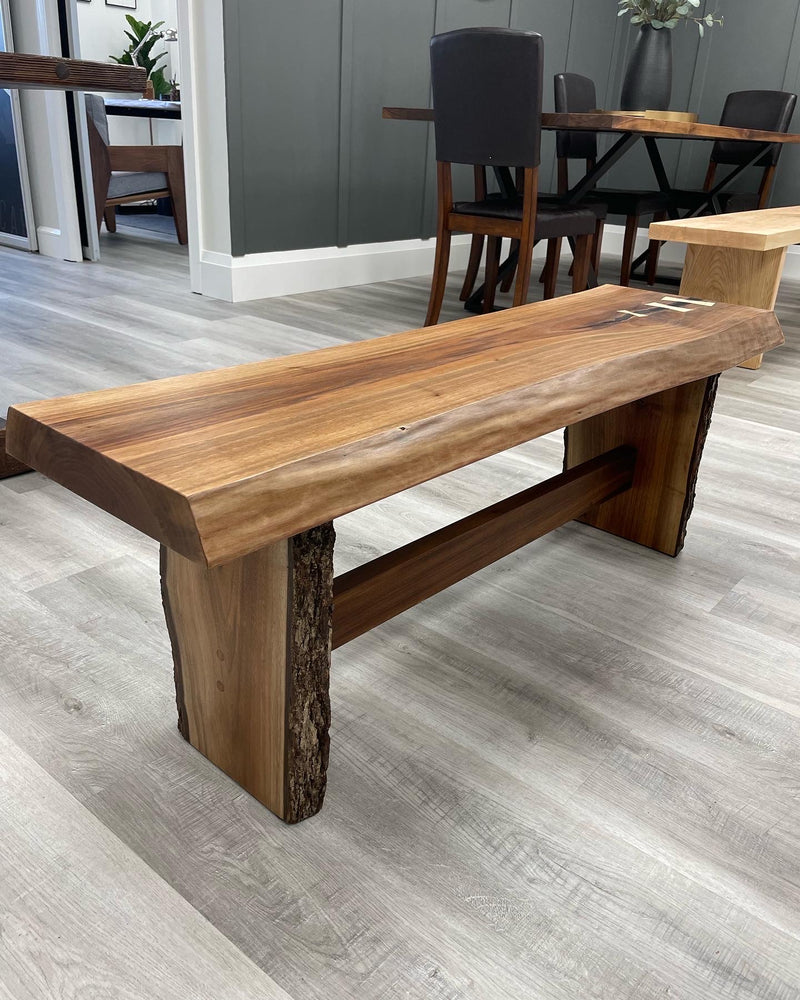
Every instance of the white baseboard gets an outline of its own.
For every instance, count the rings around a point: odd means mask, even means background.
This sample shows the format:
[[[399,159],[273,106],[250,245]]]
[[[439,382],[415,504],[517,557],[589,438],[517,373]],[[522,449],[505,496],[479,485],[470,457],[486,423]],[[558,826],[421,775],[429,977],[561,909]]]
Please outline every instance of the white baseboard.
[[[355,245],[343,248],[331,247],[258,254],[237,257],[208,251],[201,253],[202,293],[234,302],[399,279],[433,273],[435,239]],[[453,237],[451,253],[451,268],[456,269],[466,267],[470,241],[468,236]]]
[[[201,293],[230,302],[236,302],[428,275],[432,273],[436,240],[430,239],[356,245],[344,248],[330,247],[249,255],[242,257],[207,251],[201,253]],[[466,268],[470,242],[470,236],[455,236],[452,243],[450,266],[453,271]],[[611,256],[621,256],[624,228],[619,225],[607,225],[602,249]],[[662,261],[681,265],[686,254],[683,244],[669,243],[662,247]],[[790,247],[785,271],[786,277],[800,277],[800,247]],[[647,246],[646,232],[643,228],[637,244],[637,253]],[[544,258],[546,248],[542,242],[535,249],[535,258]]]
[[[44,226],[38,226],[36,232],[38,251],[41,255],[58,259],[77,262],[83,260],[83,253],[79,258],[75,254],[75,248],[72,240],[67,237],[62,230]]]

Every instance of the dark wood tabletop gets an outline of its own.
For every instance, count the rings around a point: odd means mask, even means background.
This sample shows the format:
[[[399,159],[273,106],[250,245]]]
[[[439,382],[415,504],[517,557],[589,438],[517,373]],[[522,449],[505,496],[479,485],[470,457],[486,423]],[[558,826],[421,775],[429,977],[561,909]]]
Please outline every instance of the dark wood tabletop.
[[[171,101],[136,99],[106,99],[105,104],[107,114],[126,117],[142,117],[151,119],[170,120],[180,120],[182,116],[180,101]]]
[[[601,112],[561,114],[542,113],[542,128],[548,130],[571,130],[616,133],[634,133],[649,137],[707,140],[721,139],[789,144],[800,144],[800,134],[772,132],[737,128],[697,122],[662,120]],[[434,110],[429,108],[383,107],[384,119],[415,121],[434,121]]]

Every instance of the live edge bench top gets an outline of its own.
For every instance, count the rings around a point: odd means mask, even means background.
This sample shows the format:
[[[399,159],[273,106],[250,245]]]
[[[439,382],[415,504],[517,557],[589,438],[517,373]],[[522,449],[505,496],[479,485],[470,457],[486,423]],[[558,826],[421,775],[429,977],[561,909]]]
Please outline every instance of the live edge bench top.
[[[273,360],[17,406],[8,411],[8,453],[189,558],[216,566],[484,457],[634,400],[715,374],[784,341],[773,313],[739,306],[686,303],[651,291],[605,286],[589,292],[438,326]]]

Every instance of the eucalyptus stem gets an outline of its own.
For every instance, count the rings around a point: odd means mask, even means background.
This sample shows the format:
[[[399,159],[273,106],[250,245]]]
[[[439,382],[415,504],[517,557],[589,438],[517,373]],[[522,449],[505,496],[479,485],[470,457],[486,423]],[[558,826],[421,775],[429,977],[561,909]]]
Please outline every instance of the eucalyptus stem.
[[[698,15],[701,0],[618,0],[618,17],[631,14],[631,24],[648,25],[656,29],[674,29],[680,22],[696,24],[701,38],[706,28],[724,24],[724,18],[716,12]]]

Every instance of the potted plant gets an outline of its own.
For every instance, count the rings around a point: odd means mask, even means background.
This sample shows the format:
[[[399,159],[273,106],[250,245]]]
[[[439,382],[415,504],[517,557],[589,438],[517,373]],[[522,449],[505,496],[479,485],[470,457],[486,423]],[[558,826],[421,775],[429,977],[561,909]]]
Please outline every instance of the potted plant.
[[[669,105],[672,87],[672,30],[680,24],[696,24],[701,38],[707,28],[723,23],[723,18],[715,13],[700,14],[701,0],[618,0],[618,17],[629,15],[631,23],[641,26],[631,55],[622,88],[621,110],[666,110]]]
[[[125,33],[130,43],[127,49],[120,56],[110,55],[111,59],[120,64],[139,66],[147,71],[148,90],[152,89],[152,96],[159,98],[170,93],[172,88],[171,83],[165,77],[163,65],[159,65],[167,55],[166,50],[153,56],[152,51],[157,42],[165,36],[158,29],[164,24],[163,20],[155,23],[139,21],[129,14],[125,18],[130,28]]]

